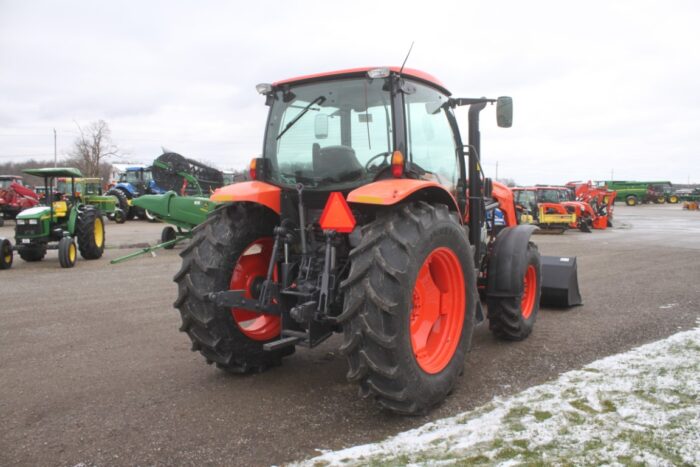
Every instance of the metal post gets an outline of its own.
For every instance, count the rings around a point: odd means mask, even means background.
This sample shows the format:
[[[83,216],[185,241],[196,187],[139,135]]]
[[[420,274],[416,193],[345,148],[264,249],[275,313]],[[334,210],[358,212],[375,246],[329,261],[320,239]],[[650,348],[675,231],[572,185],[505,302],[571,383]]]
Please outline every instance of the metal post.
[[[55,127],[53,130],[54,134],[54,167],[57,167],[57,135]]]

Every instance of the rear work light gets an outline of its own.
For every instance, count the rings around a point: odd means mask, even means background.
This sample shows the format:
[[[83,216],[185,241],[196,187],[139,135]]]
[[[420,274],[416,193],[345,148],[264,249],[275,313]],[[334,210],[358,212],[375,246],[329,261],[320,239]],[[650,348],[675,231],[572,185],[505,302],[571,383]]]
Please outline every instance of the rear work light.
[[[398,150],[393,152],[391,159],[391,169],[392,175],[396,178],[400,178],[404,175],[404,170],[405,162],[403,154]]]

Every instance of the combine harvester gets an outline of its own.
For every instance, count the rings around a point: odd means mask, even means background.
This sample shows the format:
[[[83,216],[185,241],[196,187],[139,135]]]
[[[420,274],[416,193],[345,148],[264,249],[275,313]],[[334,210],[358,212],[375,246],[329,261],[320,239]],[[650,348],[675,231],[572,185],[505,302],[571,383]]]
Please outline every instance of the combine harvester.
[[[142,195],[132,200],[132,206],[147,213],[155,219],[172,225],[164,227],[161,236],[161,243],[113,260],[111,265],[161,249],[172,249],[178,243],[192,237],[192,230],[204,221],[217,204],[205,196],[223,185],[223,173],[215,169],[172,152],[167,152],[158,157],[154,162],[152,167],[153,181],[160,187],[169,191],[163,194]]]

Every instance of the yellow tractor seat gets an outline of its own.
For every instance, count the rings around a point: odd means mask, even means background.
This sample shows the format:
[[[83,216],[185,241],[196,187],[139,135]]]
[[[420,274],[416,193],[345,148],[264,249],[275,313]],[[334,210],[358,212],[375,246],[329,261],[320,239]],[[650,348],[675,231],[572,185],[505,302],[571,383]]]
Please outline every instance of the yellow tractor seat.
[[[54,216],[57,217],[65,217],[68,211],[68,207],[66,201],[54,201],[53,204],[53,208]]]

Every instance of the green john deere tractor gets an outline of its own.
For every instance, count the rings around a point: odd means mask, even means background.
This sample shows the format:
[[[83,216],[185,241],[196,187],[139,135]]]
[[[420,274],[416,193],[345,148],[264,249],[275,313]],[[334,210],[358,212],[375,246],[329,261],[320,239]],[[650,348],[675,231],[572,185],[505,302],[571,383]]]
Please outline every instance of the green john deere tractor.
[[[93,206],[109,218],[120,224],[126,222],[126,213],[120,206],[120,201],[117,196],[103,194],[102,184],[100,178],[79,178],[75,180],[75,192],[78,199],[84,204]],[[63,193],[69,193],[71,190],[71,179],[66,177],[57,178],[56,192]]]
[[[78,250],[82,257],[89,260],[99,258],[104,254],[105,232],[101,211],[94,206],[82,203],[76,192],[76,178],[82,178],[81,172],[74,168],[43,168],[24,170],[28,174],[44,178],[44,184],[48,189],[42,205],[33,207],[22,212],[16,217],[15,237],[16,245],[13,246],[9,240],[0,238],[0,269],[7,269],[11,267],[13,259],[13,252],[17,251],[20,257],[27,262],[42,261],[48,249],[57,249],[61,267],[68,268],[75,266]],[[70,193],[59,193],[54,190],[54,182],[59,176],[70,179]]]

